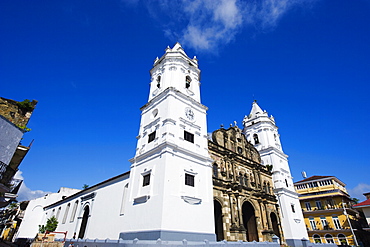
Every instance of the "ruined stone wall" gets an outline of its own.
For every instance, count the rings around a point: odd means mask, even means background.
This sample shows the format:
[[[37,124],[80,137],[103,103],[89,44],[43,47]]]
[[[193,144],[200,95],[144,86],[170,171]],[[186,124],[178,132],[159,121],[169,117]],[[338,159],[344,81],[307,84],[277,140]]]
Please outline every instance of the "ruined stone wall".
[[[36,106],[37,102],[36,100],[31,101],[30,104],[32,108],[25,108],[20,106],[19,102],[13,100],[0,97],[0,115],[2,116],[17,126],[20,126],[25,127],[27,124],[31,116],[34,107]]]

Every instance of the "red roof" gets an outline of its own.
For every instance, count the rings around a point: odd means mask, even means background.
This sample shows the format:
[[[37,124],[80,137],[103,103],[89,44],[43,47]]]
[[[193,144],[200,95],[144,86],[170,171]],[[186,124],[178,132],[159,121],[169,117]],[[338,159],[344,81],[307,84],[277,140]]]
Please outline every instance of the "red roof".
[[[370,199],[368,199],[360,203],[354,205],[351,207],[363,207],[370,206]]]

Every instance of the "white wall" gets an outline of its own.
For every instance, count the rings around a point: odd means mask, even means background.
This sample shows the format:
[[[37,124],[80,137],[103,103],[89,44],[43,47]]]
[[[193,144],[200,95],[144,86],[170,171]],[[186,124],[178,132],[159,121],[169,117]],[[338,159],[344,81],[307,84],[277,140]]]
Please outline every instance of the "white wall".
[[[46,206],[56,202],[60,200],[65,196],[69,196],[76,193],[81,190],[66,188],[62,187],[58,193],[52,193],[36,199],[31,200],[28,205],[26,209],[24,217],[17,234],[16,238],[34,238],[38,232],[39,225],[45,225],[47,218],[43,208]]]

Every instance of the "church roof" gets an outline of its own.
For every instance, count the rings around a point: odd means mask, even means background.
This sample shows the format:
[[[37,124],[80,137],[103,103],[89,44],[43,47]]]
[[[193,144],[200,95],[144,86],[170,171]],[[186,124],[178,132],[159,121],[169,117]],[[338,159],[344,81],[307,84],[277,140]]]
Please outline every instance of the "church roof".
[[[360,203],[356,204],[351,207],[355,208],[368,207],[370,207],[370,199],[368,199]]]
[[[250,118],[253,118],[258,116],[258,114],[260,114],[264,112],[257,103],[257,101],[254,101],[252,105],[252,108],[250,114]]]

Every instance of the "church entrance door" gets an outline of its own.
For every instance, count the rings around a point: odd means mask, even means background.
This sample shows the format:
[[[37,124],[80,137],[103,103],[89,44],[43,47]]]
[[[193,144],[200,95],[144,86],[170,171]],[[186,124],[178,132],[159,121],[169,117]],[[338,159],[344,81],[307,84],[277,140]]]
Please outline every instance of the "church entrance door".
[[[278,239],[282,238],[280,236],[280,232],[279,230],[277,217],[275,213],[271,213],[270,215],[273,231],[276,236],[280,238]]]
[[[215,232],[217,240],[217,241],[221,241],[224,240],[223,227],[222,207],[218,201],[214,200],[214,212],[215,228]]]
[[[83,239],[85,234],[87,224],[89,215],[89,206],[86,206],[84,209],[84,211],[82,220],[80,229],[78,237],[79,239]]]
[[[248,202],[244,202],[242,208],[242,213],[244,226],[247,231],[246,234],[247,240],[248,242],[255,241],[259,242],[258,235],[255,212],[254,208],[251,203]]]

